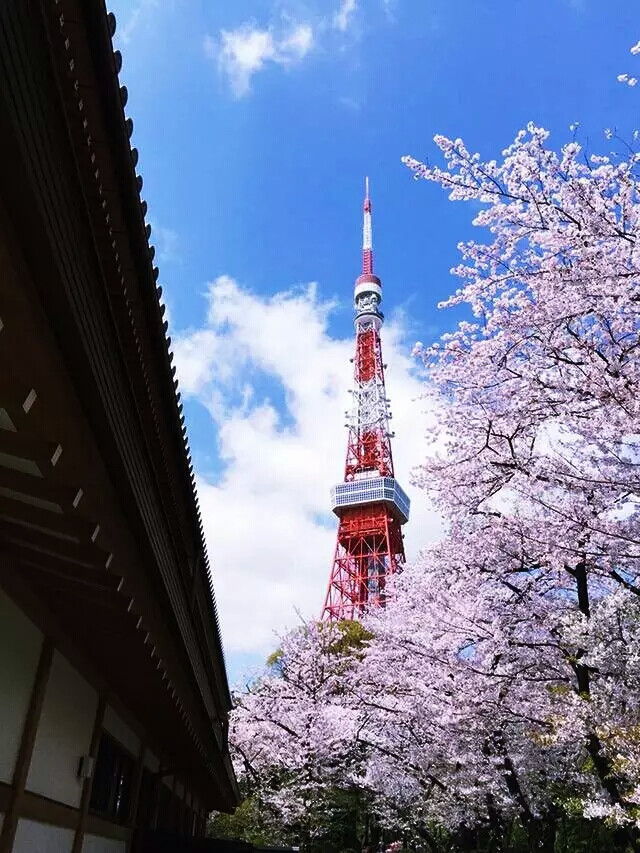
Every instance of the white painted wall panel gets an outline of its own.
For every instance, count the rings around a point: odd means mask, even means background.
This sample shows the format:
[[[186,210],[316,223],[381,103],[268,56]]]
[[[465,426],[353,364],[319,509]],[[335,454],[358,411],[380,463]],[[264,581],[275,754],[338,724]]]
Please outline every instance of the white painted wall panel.
[[[82,853],[126,853],[126,841],[110,839],[94,835],[85,835],[83,840]]]
[[[73,844],[74,830],[70,829],[57,827],[31,820],[19,819],[12,853],[70,853]]]
[[[139,737],[135,734],[110,706],[105,709],[104,729],[110,734],[135,757],[138,756],[141,742]]]
[[[98,699],[97,693],[68,662],[63,656],[55,652],[26,786],[28,790],[79,808],[82,783],[77,777],[79,759],[89,751]]]
[[[42,645],[42,634],[4,592],[0,589],[0,781],[11,783],[25,718],[29,704]]]

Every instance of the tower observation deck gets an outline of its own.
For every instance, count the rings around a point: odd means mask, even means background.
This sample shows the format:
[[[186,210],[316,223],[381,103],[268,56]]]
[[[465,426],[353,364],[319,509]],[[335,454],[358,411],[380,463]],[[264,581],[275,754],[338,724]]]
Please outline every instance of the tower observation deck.
[[[351,412],[347,414],[348,437],[344,481],[331,489],[331,506],[339,520],[335,553],[322,614],[324,619],[357,619],[366,607],[385,605],[385,590],[388,577],[401,569],[405,559],[401,526],[409,520],[410,500],[394,477],[391,441],[389,400],[386,395],[380,332],[384,319],[380,309],[383,283],[373,272],[371,204],[367,177],[363,210],[362,272],[355,281],[354,300],[356,338]]]

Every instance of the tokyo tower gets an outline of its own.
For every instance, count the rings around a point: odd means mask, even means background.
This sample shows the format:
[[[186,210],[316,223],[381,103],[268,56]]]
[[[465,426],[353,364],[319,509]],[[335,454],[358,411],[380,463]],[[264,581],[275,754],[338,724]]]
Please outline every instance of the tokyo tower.
[[[356,342],[354,362],[353,404],[349,419],[344,481],[331,489],[332,510],[339,518],[336,549],[322,615],[325,620],[357,619],[366,607],[384,606],[386,579],[401,568],[405,558],[401,526],[408,521],[410,500],[394,477],[391,443],[389,400],[386,396],[380,332],[384,317],[379,308],[382,297],[381,279],[373,273],[371,206],[367,177],[363,210],[362,272],[355,281],[354,296]]]

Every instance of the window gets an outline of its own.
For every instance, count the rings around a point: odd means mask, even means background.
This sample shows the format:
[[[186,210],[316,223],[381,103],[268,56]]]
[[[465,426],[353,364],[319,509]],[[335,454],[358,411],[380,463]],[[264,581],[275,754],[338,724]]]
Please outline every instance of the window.
[[[408,497],[393,477],[374,477],[373,478],[350,481],[334,486],[331,491],[331,500],[334,511],[340,507],[357,506],[369,503],[387,502],[392,504],[401,517],[401,523],[405,522],[409,516],[410,502]]]
[[[93,779],[90,803],[90,809],[94,812],[109,819],[122,823],[128,819],[133,776],[135,763],[131,755],[127,752],[107,733],[103,732],[101,736]]]

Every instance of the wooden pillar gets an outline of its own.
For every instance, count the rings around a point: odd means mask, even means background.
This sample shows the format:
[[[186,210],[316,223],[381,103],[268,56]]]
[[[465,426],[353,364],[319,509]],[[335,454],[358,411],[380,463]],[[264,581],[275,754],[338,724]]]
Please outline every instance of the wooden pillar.
[[[186,835],[189,835],[190,833],[188,829],[188,815],[187,794],[186,779],[183,785],[183,796],[181,802],[181,815],[180,819],[181,823],[181,832]]]
[[[185,818],[187,834],[192,837],[194,833],[193,822],[192,794],[191,790],[185,788]]]
[[[179,831],[178,822],[178,814],[177,794],[176,790],[177,784],[177,776],[174,771],[172,779],[172,791],[170,811],[170,824],[169,829],[173,831]]]
[[[174,794],[176,815],[175,820],[176,830],[181,834],[183,834],[183,800],[179,796],[177,792],[178,781],[177,777],[174,777],[175,781],[174,786]]]
[[[132,832],[136,825],[136,820],[142,780],[144,768],[144,759],[146,747],[145,738],[141,739],[140,749],[134,773],[132,788],[127,826]],[[132,841],[133,834],[131,834],[128,843],[128,849],[130,848]]]
[[[46,690],[52,664],[54,648],[51,640],[45,636],[43,643],[22,734],[13,775],[11,796],[0,835],[0,853],[11,853],[14,841],[23,797],[38,727],[41,716]]]
[[[93,778],[103,725],[107,701],[105,695],[101,695],[98,701],[90,745],[89,754],[93,761],[94,765],[92,775],[88,778],[84,779],[82,788],[79,819],[77,824],[71,853],[81,853],[89,805],[90,801]]]
[[[160,801],[160,792],[163,778],[162,773],[163,769],[162,764],[162,758],[159,758],[159,765],[154,788],[154,799],[153,810],[150,823],[151,823],[150,829],[157,829],[159,807]]]

